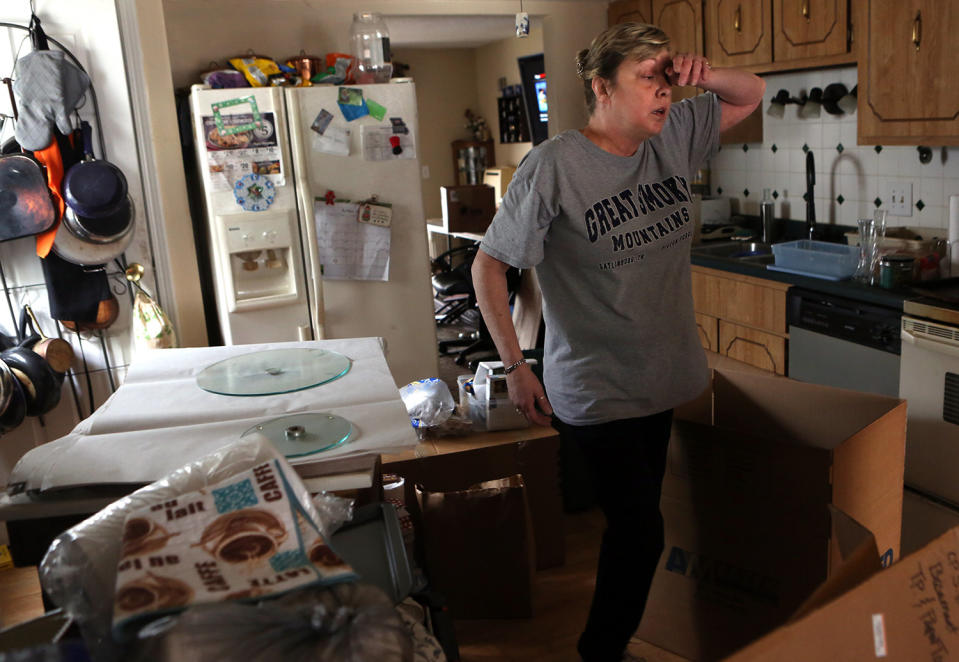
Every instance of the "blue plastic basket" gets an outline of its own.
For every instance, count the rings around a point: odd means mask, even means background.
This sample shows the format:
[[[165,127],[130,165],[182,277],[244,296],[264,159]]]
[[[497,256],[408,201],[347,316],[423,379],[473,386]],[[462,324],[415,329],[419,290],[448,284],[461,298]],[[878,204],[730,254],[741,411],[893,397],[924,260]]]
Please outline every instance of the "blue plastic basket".
[[[855,274],[859,259],[859,247],[812,240],[797,240],[773,245],[772,250],[774,254],[776,266],[812,274],[816,274],[839,279],[851,277]]]

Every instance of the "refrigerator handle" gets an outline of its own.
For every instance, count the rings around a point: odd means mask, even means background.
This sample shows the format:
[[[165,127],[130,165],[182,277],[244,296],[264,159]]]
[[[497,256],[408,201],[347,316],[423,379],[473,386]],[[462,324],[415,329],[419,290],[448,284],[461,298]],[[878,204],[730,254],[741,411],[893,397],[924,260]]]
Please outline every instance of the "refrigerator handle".
[[[307,297],[310,306],[316,341],[326,339],[325,324],[325,310],[322,274],[314,222],[313,200],[309,183],[308,160],[304,153],[304,144],[309,144],[302,130],[303,122],[299,107],[294,97],[292,88],[287,88],[284,95],[293,166],[297,205],[299,212],[299,227],[303,250],[304,269],[308,292]]]

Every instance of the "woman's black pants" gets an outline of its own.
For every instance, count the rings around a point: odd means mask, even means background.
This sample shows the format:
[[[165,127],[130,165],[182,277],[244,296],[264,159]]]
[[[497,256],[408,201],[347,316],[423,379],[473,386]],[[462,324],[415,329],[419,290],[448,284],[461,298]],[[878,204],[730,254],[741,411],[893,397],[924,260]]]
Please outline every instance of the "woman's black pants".
[[[672,419],[672,410],[645,417],[626,419],[591,426],[569,426],[553,418],[565,443],[574,443],[579,447],[599,505],[606,518],[607,527],[602,537],[594,593],[586,626],[578,642],[578,651],[585,662],[620,661],[627,644],[640,624],[654,573],[664,545],[664,526],[659,504]]]

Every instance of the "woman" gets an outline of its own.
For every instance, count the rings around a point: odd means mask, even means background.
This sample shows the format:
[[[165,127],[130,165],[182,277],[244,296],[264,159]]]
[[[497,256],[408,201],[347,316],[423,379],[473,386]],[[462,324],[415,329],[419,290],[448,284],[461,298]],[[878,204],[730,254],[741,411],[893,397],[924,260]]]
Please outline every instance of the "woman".
[[[670,53],[668,36],[654,26],[631,23],[610,27],[577,55],[577,70],[583,81],[589,118],[585,128],[560,134],[531,151],[520,165],[471,268],[481,311],[505,366],[511,400],[532,422],[555,425],[566,441],[579,445],[608,524],[601,545],[595,590],[587,623],[577,645],[583,660],[620,660],[641,619],[653,574],[663,547],[663,522],[658,508],[673,408],[699,395],[707,387],[707,365],[695,325],[690,279],[689,249],[693,233],[689,180],[718,147],[719,133],[746,118],[762,100],[765,83],[752,74],[729,69],[713,69],[701,55]],[[544,387],[523,360],[508,306],[505,273],[509,267],[537,268],[546,325]],[[708,93],[670,105],[673,85],[702,87]]]

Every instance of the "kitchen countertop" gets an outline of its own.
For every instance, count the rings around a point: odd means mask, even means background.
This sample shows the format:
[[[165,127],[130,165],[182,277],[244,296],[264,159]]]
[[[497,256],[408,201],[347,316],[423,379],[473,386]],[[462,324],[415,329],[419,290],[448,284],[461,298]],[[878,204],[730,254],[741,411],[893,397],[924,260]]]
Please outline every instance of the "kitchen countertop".
[[[691,252],[691,261],[693,265],[790,284],[821,293],[848,298],[866,303],[902,310],[904,300],[914,296],[912,292],[907,290],[889,290],[878,287],[865,285],[854,280],[834,281],[768,270],[765,265],[728,258],[700,255],[696,253],[695,244]]]

